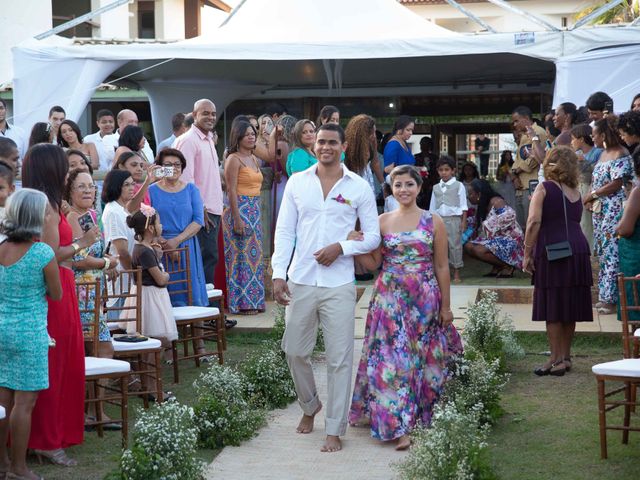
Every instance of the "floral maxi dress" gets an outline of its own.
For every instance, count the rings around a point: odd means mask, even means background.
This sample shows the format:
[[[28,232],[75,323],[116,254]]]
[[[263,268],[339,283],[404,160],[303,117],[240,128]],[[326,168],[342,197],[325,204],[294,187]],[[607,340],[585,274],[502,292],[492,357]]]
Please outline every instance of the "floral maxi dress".
[[[430,423],[432,411],[440,396],[447,373],[446,365],[449,357],[462,352],[461,340],[453,325],[445,329],[439,323],[441,293],[434,273],[433,260],[434,227],[431,214],[424,210],[416,230],[383,235],[383,267],[376,282],[368,313],[362,356],[359,364],[348,423],[355,425],[365,419],[369,419],[373,438],[393,440],[411,432],[417,422]]]

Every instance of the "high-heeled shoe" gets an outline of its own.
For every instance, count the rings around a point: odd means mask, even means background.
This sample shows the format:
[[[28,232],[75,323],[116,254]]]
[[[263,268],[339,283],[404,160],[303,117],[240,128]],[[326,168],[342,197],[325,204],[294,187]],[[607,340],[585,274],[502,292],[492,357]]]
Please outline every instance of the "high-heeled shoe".
[[[53,464],[67,467],[76,466],[78,461],[67,456],[63,449],[49,450],[39,450],[35,449],[34,453],[38,459],[39,462],[42,466],[43,462],[42,459],[44,458]]]
[[[549,375],[556,376],[564,376],[566,372],[566,365],[564,364],[564,360],[560,360],[560,361],[554,363],[551,368],[549,372]],[[559,365],[563,365],[559,368],[555,368],[561,366]]]
[[[568,372],[571,370],[572,366],[572,361],[570,356],[564,358],[564,365],[565,363],[566,372]]]
[[[553,362],[552,364],[545,368],[545,366],[538,367],[534,369],[534,374],[538,376],[545,376],[549,375],[552,367],[553,367]]]

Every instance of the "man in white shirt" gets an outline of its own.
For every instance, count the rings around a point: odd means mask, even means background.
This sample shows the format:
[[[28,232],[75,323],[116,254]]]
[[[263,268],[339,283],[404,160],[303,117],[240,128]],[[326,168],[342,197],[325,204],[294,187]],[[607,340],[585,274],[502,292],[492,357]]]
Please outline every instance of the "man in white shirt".
[[[340,437],[346,433],[347,419],[351,396],[351,381],[356,292],[354,282],[354,255],[366,253],[380,246],[380,236],[376,205],[373,193],[367,182],[341,164],[340,158],[346,147],[343,128],[335,124],[325,124],[318,129],[315,147],[318,163],[290,178],[285,190],[276,228],[274,253],[272,259],[274,297],[279,304],[286,305],[286,326],[282,344],[294,381],[303,416],[297,428],[297,433],[310,433],[313,428],[314,416],[323,408],[318,396],[310,359],[316,340],[318,322],[322,326],[326,345],[328,392],[325,420],[326,440],[320,451],[332,453],[341,449]],[[355,228],[356,220],[360,221],[363,237],[361,241],[348,241],[346,236]],[[295,244],[295,252],[288,272],[289,284],[284,280]]]
[[[0,136],[8,138],[14,141],[17,146],[20,158],[22,158],[28,149],[28,138],[24,131],[18,127],[12,125],[6,120],[7,112],[6,104],[4,99],[0,99]]]
[[[114,159],[114,155],[115,151],[112,144],[104,140],[114,133],[115,123],[115,116],[110,110],[102,109],[97,112],[96,119],[96,123],[99,129],[98,132],[84,136],[83,143],[93,143],[98,151],[99,161],[99,170],[104,171],[110,170]]]
[[[172,118],[172,135],[161,142],[157,145],[157,151],[158,153],[164,149],[172,147],[173,144],[177,138],[187,131],[188,127],[185,126],[185,113],[176,113]]]
[[[114,134],[104,137],[104,142],[115,150],[118,146],[120,135],[127,126],[132,125],[138,126],[139,121],[136,113],[128,109],[124,109],[119,112],[116,118],[117,119],[118,129]],[[145,138],[145,142],[143,147],[139,152],[148,163],[153,163],[155,159],[154,153]]]

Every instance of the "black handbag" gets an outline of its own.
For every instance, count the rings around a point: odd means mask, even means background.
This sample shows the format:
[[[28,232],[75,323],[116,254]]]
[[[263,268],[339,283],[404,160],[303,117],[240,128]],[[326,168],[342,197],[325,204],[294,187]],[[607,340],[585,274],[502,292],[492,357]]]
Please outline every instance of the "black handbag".
[[[555,261],[572,256],[572,250],[571,246],[569,242],[567,214],[566,211],[566,199],[563,191],[560,185],[561,193],[562,193],[565,223],[566,234],[567,240],[565,241],[555,243],[546,245],[546,249],[547,257],[548,261]]]

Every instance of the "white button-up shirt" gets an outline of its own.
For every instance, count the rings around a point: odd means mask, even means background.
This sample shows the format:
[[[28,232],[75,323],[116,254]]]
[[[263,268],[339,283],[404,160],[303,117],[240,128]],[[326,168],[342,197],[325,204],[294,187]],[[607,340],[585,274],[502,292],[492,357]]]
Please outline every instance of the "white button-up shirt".
[[[103,171],[107,171],[111,169],[113,163],[115,152],[113,144],[109,139],[110,135],[101,136],[99,131],[95,133],[87,135],[83,138],[83,143],[93,143],[96,147],[99,158],[99,170]]]
[[[366,181],[342,165],[344,175],[333,187],[325,199],[317,172],[317,164],[305,170],[289,178],[286,186],[276,225],[274,253],[272,259],[273,279],[285,279],[291,254],[295,246],[295,252],[288,273],[290,279],[297,284],[332,288],[340,286],[354,281],[354,266],[353,255],[363,254],[372,251],[380,245],[380,233],[376,205],[372,190]],[[340,243],[343,253],[328,267],[318,264],[314,256],[315,252],[336,242]],[[364,240],[352,241],[347,240],[348,233],[353,230],[358,219],[364,236]]]
[[[440,180],[439,185],[444,193],[449,188],[453,188],[453,187],[457,181],[459,183],[458,190],[458,205],[453,206],[444,204],[444,203],[437,207],[438,202],[436,197],[435,188],[432,196],[429,210],[433,213],[435,213],[442,217],[456,216],[460,216],[468,209],[465,185],[454,177],[453,177],[446,182]]]
[[[21,160],[26,153],[28,149],[28,137],[22,129],[6,122],[6,128],[4,131],[0,130],[0,135],[11,139],[16,143],[19,153]]]

